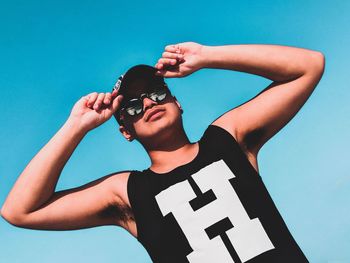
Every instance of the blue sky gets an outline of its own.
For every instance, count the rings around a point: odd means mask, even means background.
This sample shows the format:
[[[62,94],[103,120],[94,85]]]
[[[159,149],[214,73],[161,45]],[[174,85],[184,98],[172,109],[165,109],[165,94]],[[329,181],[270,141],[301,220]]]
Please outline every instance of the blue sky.
[[[0,204],[2,204],[16,179],[27,164],[65,122],[75,101],[87,93],[109,91],[117,77],[132,65],[142,63],[154,65],[165,45],[186,41],[193,41],[208,45],[239,44],[276,44],[303,47],[322,51],[326,57],[326,69],[322,80],[308,101],[296,117],[263,147],[259,155],[260,173],[275,202],[293,235],[311,262],[350,262],[350,227],[349,196],[350,178],[348,164],[348,153],[350,128],[349,85],[350,3],[346,1],[201,1],[152,2],[148,1],[14,1],[1,1],[0,19],[0,86],[2,97],[0,164]],[[0,218],[0,262],[151,262],[143,247],[124,230],[112,226],[73,231],[39,231],[16,228]],[[248,100],[268,85],[269,81],[260,77],[231,71],[205,69],[183,79],[173,79],[166,81],[183,106],[185,128],[192,142],[198,140],[209,123],[224,112]],[[139,144],[126,142],[119,133],[115,121],[111,120],[88,134],[78,147],[62,172],[57,190],[79,186],[107,174],[124,169],[143,169],[149,165],[149,159]]]

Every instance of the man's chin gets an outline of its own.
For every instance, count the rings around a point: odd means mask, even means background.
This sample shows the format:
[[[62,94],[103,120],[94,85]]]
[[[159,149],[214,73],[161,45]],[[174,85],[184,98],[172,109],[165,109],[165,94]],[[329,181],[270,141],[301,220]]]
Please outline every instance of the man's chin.
[[[174,129],[176,126],[168,121],[164,119],[160,118],[156,120],[155,120],[147,126],[148,126],[145,133],[141,135],[140,133],[140,137],[147,139],[152,139],[156,141],[165,135],[169,134],[170,135],[174,133],[175,131],[175,129]]]

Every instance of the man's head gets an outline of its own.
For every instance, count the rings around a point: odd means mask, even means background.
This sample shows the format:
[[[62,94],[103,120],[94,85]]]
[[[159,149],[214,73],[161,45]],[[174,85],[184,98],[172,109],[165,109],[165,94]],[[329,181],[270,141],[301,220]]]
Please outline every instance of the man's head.
[[[162,76],[156,75],[157,68],[145,65],[138,65],[131,68],[122,76],[118,80],[115,87],[123,97],[120,108],[114,115],[120,126],[120,130],[124,137],[129,140],[138,139],[141,143],[149,139],[153,140],[165,133],[178,128],[182,129],[182,120],[181,116],[182,110],[178,101],[173,97]]]

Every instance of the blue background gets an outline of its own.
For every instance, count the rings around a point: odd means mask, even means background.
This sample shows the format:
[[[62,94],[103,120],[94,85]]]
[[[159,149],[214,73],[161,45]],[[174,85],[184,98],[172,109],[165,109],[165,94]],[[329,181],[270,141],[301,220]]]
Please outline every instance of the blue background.
[[[117,77],[134,64],[143,63],[154,65],[166,45],[186,41],[193,41],[209,45],[262,43],[303,47],[321,51],[326,57],[326,69],[322,80],[308,101],[295,118],[263,147],[259,155],[259,169],[264,181],[295,239],[311,262],[350,262],[349,158],[350,110],[348,102],[350,95],[349,80],[350,14],[350,2],[305,0],[285,1],[157,1],[23,1],[1,1],[0,14],[0,85],[1,93],[0,204],[2,204],[16,179],[29,161],[48,141],[66,120],[75,101],[87,93],[110,91]],[[16,228],[0,218],[0,262],[150,262],[148,255],[139,243],[123,229],[110,226],[74,231],[39,231]],[[198,140],[209,123],[224,112],[248,100],[271,83],[260,77],[231,71],[204,69],[184,79],[168,79],[168,84],[183,106],[185,128],[192,142]],[[115,120],[111,120],[88,134],[77,148],[61,175],[57,190],[78,186],[115,171],[146,168],[150,163],[142,147],[135,142],[129,143],[120,135]]]

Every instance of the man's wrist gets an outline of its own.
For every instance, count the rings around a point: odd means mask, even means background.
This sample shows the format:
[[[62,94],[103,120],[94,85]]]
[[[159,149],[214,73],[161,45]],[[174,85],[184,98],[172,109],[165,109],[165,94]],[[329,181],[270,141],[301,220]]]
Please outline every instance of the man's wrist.
[[[201,52],[200,57],[201,55],[200,61],[201,59],[200,66],[201,64],[201,68],[211,68],[215,67],[215,46],[210,46],[202,45]]]
[[[82,126],[79,121],[75,119],[70,117],[70,119],[69,117],[65,123],[62,128],[65,129],[69,130],[72,135],[78,138],[83,138],[88,132],[88,130],[82,127]]]

